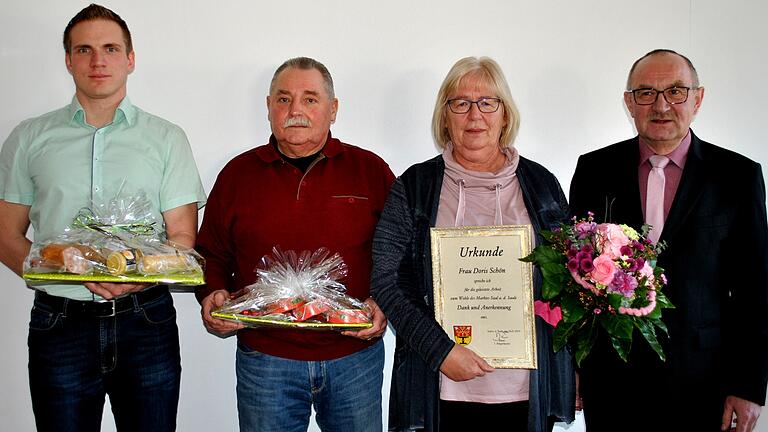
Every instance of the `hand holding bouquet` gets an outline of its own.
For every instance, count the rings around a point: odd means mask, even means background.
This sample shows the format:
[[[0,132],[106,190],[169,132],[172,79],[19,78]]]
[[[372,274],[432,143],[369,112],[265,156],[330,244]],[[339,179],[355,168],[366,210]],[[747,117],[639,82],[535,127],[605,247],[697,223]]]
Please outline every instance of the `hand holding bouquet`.
[[[521,260],[536,264],[541,270],[543,278],[542,297],[554,307],[560,306],[563,318],[557,325],[554,332],[554,348],[557,352],[569,343],[574,347],[578,365],[588,355],[600,331],[607,332],[613,347],[623,360],[627,361],[631,347],[633,331],[636,327],[661,359],[665,357],[656,335],[656,329],[668,332],[661,319],[662,309],[674,307],[660,291],[667,282],[662,269],[656,266],[656,258],[665,245],[653,243],[645,237],[649,228],[644,227],[642,236],[629,226],[605,223],[596,224],[591,213],[586,219],[576,220],[575,216],[572,224],[564,224],[550,232],[542,232],[548,244],[536,247],[533,252]]]

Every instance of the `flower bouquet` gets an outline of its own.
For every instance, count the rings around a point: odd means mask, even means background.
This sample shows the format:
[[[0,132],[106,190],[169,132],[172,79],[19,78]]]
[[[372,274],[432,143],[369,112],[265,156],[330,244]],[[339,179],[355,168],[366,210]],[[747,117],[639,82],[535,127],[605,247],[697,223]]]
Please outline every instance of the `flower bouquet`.
[[[151,202],[143,191],[131,194],[120,192],[108,202],[81,209],[63,233],[51,239],[34,243],[24,263],[23,278],[30,281],[45,282],[118,282],[199,285],[204,284],[203,267],[204,259],[192,249],[173,244],[166,239],[164,234],[156,231]]]
[[[304,251],[298,254],[294,251],[283,251],[278,248],[273,248],[273,255],[264,256],[256,270],[258,277],[257,281],[237,293],[219,309],[211,313],[213,317],[241,322],[250,327],[264,326],[324,330],[342,330],[367,328],[372,326],[372,312],[368,306],[359,300],[345,294],[346,287],[338,281],[347,275],[348,270],[339,253],[331,255],[327,249],[321,248],[314,252]]]
[[[554,330],[554,348],[557,352],[567,344],[574,346],[576,359],[579,366],[589,353],[601,328],[606,332],[616,352],[626,363],[631,348],[633,331],[635,327],[663,361],[665,356],[656,336],[656,328],[667,334],[667,328],[661,319],[662,309],[674,307],[661,291],[667,282],[662,269],[656,266],[656,259],[665,244],[655,244],[647,239],[648,226],[643,226],[642,235],[629,226],[595,222],[590,212],[587,218],[578,220],[574,216],[572,224],[563,224],[557,229],[542,232],[548,244],[537,246],[530,255],[520,260],[534,263],[540,268],[543,277],[542,296],[553,307],[561,307],[563,317]]]

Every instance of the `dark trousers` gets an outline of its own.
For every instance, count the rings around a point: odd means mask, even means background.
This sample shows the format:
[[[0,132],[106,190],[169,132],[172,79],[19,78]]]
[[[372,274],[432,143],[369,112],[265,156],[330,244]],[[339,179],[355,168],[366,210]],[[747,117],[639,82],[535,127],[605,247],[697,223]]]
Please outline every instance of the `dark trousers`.
[[[114,302],[102,303],[73,301],[37,292],[31,315],[28,340],[29,354],[29,379],[33,407],[38,431],[95,432],[100,431],[105,395],[109,396],[118,431],[175,431],[181,372],[178,331],[172,297],[165,286],[159,286]]]
[[[494,404],[489,404],[440,400],[440,432],[463,432],[488,431],[528,432],[528,413],[529,405],[528,401]],[[554,418],[549,418],[547,431],[552,431],[555,422]]]

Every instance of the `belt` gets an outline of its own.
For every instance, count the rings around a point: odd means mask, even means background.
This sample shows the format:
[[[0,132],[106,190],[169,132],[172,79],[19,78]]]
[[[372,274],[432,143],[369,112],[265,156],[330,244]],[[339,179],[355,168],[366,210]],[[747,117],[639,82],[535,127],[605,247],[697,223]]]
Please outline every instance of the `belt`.
[[[158,285],[136,293],[131,294],[127,296],[112,300],[102,301],[85,301],[75,300],[63,297],[52,296],[42,291],[37,291],[35,295],[35,303],[44,305],[56,312],[62,313],[67,316],[79,316],[103,318],[108,317],[112,317],[119,313],[135,309],[135,305],[141,305],[158,299],[164,295],[169,295],[169,290],[167,285]]]

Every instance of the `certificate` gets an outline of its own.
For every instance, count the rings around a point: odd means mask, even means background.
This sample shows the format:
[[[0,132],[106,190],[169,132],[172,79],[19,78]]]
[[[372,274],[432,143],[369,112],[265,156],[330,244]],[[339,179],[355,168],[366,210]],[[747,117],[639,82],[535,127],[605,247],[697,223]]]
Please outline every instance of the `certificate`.
[[[532,265],[518,260],[531,252],[532,229],[530,225],[510,225],[504,226],[441,228],[431,228],[433,280],[436,319],[454,341],[471,349],[495,368],[524,368],[533,369],[537,368],[532,272]]]

